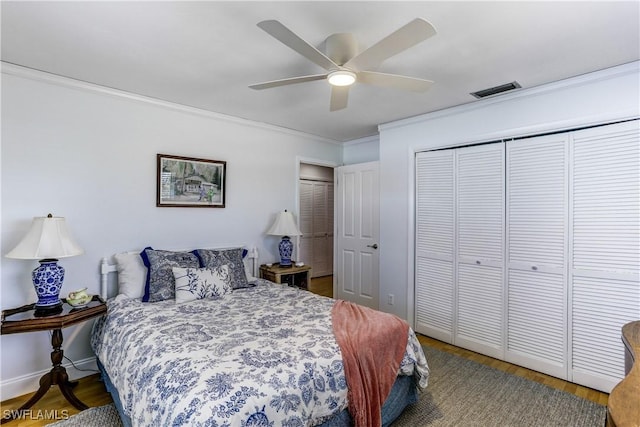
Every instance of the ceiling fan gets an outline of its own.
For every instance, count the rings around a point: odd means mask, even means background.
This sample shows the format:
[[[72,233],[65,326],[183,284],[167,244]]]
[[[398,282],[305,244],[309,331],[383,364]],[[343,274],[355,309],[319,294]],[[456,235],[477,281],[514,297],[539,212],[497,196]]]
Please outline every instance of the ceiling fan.
[[[415,45],[436,34],[434,27],[423,18],[416,18],[369,48],[359,53],[356,52],[357,44],[354,35],[347,33],[333,34],[325,40],[326,55],[301,38],[277,20],[266,20],[256,24],[263,30],[307,59],[325,69],[326,73],[288,78],[250,85],[250,88],[258,90],[306,82],[326,79],[331,86],[330,112],[346,108],[348,99],[349,87],[356,82],[383,87],[421,92],[425,91],[432,85],[433,81],[399,75],[370,71],[376,69],[385,60]]]

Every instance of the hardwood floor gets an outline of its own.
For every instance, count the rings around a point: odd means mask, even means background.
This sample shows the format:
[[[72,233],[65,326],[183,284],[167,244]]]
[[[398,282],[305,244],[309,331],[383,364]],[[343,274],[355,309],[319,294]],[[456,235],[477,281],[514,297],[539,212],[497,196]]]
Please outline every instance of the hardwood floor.
[[[606,406],[608,401],[608,394],[589,388],[569,382],[535,371],[515,365],[458,347],[431,338],[423,335],[417,334],[418,338],[422,345],[429,346],[439,350],[448,352],[509,373],[515,375],[517,375],[578,396]]]
[[[5,424],[9,427],[27,427],[44,426],[69,417],[80,412],[68,403],[59,390],[58,386],[52,386],[42,399],[37,402],[33,407],[20,418],[16,419]],[[78,384],[74,390],[75,395],[84,403],[90,407],[97,406],[101,406],[112,402],[112,398],[105,388],[103,383],[100,379],[98,374],[94,374],[80,379]],[[10,410],[16,410],[27,401],[31,394],[0,402],[0,406],[3,417],[8,414]]]
[[[608,394],[562,380],[512,364],[495,359],[418,334],[418,338],[422,344],[444,351],[520,376],[601,404],[606,406],[608,399]],[[52,415],[62,418],[75,414],[79,412],[68,403],[60,393],[57,386],[53,386],[42,399],[31,408],[31,418],[14,420],[6,425],[10,427],[27,427],[44,426],[55,421],[48,415]],[[75,392],[79,399],[89,406],[100,406],[112,402],[111,398],[105,389],[97,374],[80,379],[79,385],[75,388]],[[319,278],[313,278],[309,287],[309,291],[325,296],[332,297],[333,293],[332,275]],[[31,395],[27,395],[0,402],[0,408],[5,416],[5,411],[18,409]]]
[[[312,278],[308,290],[316,294],[332,298],[333,296],[333,276],[327,276]]]

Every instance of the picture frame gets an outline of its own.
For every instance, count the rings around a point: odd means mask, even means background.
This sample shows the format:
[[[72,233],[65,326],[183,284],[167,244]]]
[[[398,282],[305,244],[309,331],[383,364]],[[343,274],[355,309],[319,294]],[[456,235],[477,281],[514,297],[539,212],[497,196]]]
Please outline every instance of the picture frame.
[[[187,157],[164,154],[157,154],[157,184],[156,207],[193,207],[224,208],[226,196],[226,161]]]

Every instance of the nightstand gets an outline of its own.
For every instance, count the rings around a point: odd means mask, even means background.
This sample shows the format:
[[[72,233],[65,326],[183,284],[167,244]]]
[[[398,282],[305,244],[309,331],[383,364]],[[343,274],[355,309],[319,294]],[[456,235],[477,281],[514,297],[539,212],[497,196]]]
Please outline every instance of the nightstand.
[[[62,364],[63,356],[62,344],[63,340],[62,329],[100,316],[107,312],[106,303],[98,296],[93,296],[92,300],[83,308],[73,307],[67,303],[65,299],[62,299],[63,305],[60,313],[46,316],[36,316],[35,304],[26,305],[21,307],[2,311],[1,326],[0,331],[1,335],[20,333],[51,330],[52,334],[51,342],[53,349],[51,354],[52,370],[40,378],[40,387],[30,399],[16,411],[12,411],[12,415],[1,419],[2,424],[14,419],[24,410],[28,409],[44,396],[51,386],[58,385],[63,396],[76,408],[80,410],[88,409],[88,406],[81,402],[73,393],[73,388],[79,383],[75,381],[69,381],[68,375],[65,368]]]
[[[307,289],[310,282],[311,274],[311,266],[304,265],[300,267],[293,265],[290,267],[282,267],[277,263],[271,266],[263,265],[260,266],[260,274],[261,278],[280,284],[286,284],[304,289]]]

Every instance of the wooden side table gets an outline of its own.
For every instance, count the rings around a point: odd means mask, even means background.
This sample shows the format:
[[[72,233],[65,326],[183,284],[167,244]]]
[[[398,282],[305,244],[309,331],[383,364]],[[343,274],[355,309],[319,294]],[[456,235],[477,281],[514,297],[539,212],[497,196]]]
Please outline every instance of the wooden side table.
[[[81,402],[73,393],[73,388],[79,383],[75,381],[70,381],[66,369],[62,364],[63,356],[62,344],[63,340],[62,329],[66,327],[86,321],[107,313],[106,303],[98,296],[94,296],[87,306],[80,308],[73,307],[67,303],[65,299],[62,299],[63,305],[60,313],[47,316],[36,316],[35,304],[26,305],[21,307],[2,311],[0,334],[9,334],[49,330],[53,331],[51,343],[53,348],[51,355],[52,367],[51,371],[41,377],[39,382],[40,387],[30,399],[16,411],[11,411],[12,415],[1,419],[2,424],[14,419],[23,411],[28,409],[44,396],[51,386],[58,385],[63,396],[76,408],[80,410],[88,409],[88,406]]]
[[[282,267],[277,263],[270,266],[264,264],[260,266],[260,274],[261,278],[280,284],[286,284],[304,289],[308,289],[310,281],[312,266],[305,265],[298,267],[294,265],[290,267]]]

